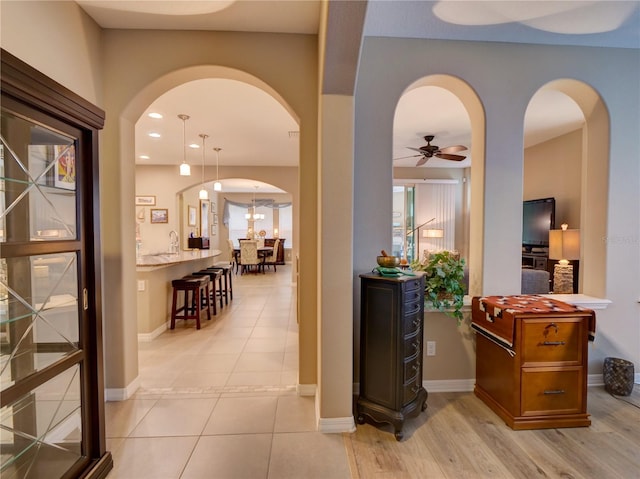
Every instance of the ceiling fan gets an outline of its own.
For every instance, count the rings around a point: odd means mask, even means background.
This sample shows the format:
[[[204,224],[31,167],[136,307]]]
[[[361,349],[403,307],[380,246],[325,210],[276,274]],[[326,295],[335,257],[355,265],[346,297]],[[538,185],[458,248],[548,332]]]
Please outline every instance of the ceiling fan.
[[[468,148],[462,145],[457,145],[441,148],[436,145],[431,145],[431,141],[434,139],[434,135],[427,135],[423,137],[428,144],[419,148],[407,147],[409,149],[419,152],[420,154],[393,159],[397,160],[416,157],[422,157],[417,161],[416,166],[420,166],[426,163],[430,158],[435,157],[447,160],[458,161],[464,160],[467,156],[458,155],[454,153],[463,151]]]

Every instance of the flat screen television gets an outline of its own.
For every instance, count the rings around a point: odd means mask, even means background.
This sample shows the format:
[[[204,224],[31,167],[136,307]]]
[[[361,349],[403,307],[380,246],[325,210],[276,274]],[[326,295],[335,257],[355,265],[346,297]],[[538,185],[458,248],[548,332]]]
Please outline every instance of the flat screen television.
[[[544,198],[542,199],[528,200],[523,202],[523,218],[522,241],[523,246],[528,252],[533,248],[547,248],[549,245],[549,230],[555,228],[555,198]]]

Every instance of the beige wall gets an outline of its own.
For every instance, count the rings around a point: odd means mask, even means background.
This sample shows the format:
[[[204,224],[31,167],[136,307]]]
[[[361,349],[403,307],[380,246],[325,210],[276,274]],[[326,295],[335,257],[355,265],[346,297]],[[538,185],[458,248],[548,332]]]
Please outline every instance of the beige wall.
[[[582,171],[582,130],[580,129],[549,141],[541,143],[526,149],[524,156],[523,199],[527,200],[541,198],[552,197],[556,198],[556,229],[563,223],[568,223],[570,228],[580,229],[580,214]]]
[[[73,2],[67,1],[1,1],[0,40],[1,47],[82,97],[98,106],[103,108],[103,78],[101,46],[101,30],[89,16]]]
[[[470,258],[475,259],[474,251],[482,255],[480,263],[481,280],[475,294],[510,294],[519,292],[521,257],[521,224],[524,165],[523,130],[525,112],[531,98],[537,90],[557,79],[570,78],[577,80],[571,87],[572,97],[581,107],[589,124],[589,134],[582,138],[582,149],[580,226],[587,231],[585,265],[591,268],[585,283],[585,293],[608,297],[613,303],[605,310],[599,312],[598,338],[590,349],[589,368],[591,374],[600,373],[603,356],[625,357],[636,362],[640,360],[639,298],[640,294],[640,199],[637,186],[640,179],[640,146],[637,141],[638,109],[627,106],[639,104],[637,50],[453,42],[411,39],[366,38],[362,51],[355,102],[354,212],[354,269],[356,274],[368,270],[377,251],[390,246],[391,180],[389,156],[392,149],[393,118],[398,99],[408,86],[429,75],[447,75],[468,83],[483,105],[485,123],[472,140],[471,222],[479,221],[470,231]],[[427,314],[425,336],[430,339],[432,332],[441,336],[437,351],[447,360],[429,359],[440,362],[437,371],[425,367],[425,377],[473,379],[474,371],[469,356],[471,338],[461,329],[458,334],[436,326]],[[595,90],[601,99],[600,105],[594,101],[589,89]],[[474,148],[483,138],[485,147],[478,151]],[[389,63],[394,65],[394,75],[388,75]],[[476,121],[471,113],[472,131],[476,131]],[[354,293],[357,302],[358,294],[355,282]],[[561,92],[566,85],[555,85]],[[618,71],[614,78],[609,71]]]
[[[198,194],[201,187],[201,180],[191,177],[180,177],[175,166],[137,165],[135,169],[135,195],[156,195],[156,206],[148,207],[135,207],[136,218],[142,238],[143,254],[167,251],[169,240],[169,233],[172,229],[180,234],[180,248],[187,249],[187,239],[190,233],[199,234],[199,213],[196,226],[189,226],[187,220],[188,206],[199,206]],[[297,196],[298,186],[298,167],[219,167],[219,173],[222,180],[230,178],[247,178],[271,184],[289,192],[287,195],[270,195],[260,194],[259,197],[283,198],[277,201],[291,201]],[[215,229],[216,235],[210,236],[211,248],[222,250],[227,260],[227,246],[228,230],[222,223],[223,210],[225,197],[233,198],[234,193],[214,192],[210,183],[206,183],[210,202],[216,205],[219,223]],[[169,224],[149,224],[150,208],[167,208],[169,212]],[[205,172],[205,183],[210,181],[215,175],[215,167],[206,167]],[[294,243],[294,238],[287,238],[286,247],[290,249]],[[141,223],[137,217],[141,210],[145,220]],[[293,210],[298,211],[300,205],[293,203]],[[251,195],[246,197],[250,201]]]
[[[106,112],[110,119],[104,131],[103,160],[110,165],[104,172],[102,181],[114,186],[110,192],[121,205],[103,211],[104,221],[115,225],[108,240],[121,246],[122,262],[109,270],[117,276],[109,284],[122,284],[124,288],[121,318],[135,314],[135,296],[127,294],[129,285],[133,286],[134,271],[128,266],[134,249],[134,210],[131,206],[136,187],[127,185],[128,179],[132,182],[135,174],[134,165],[133,124],[151,101],[168,89],[189,80],[220,75],[231,75],[265,89],[280,99],[301,125],[300,146],[299,189],[293,190],[294,202],[300,209],[293,214],[301,220],[296,222],[296,231],[300,231],[300,306],[302,311],[300,325],[300,383],[316,383],[315,356],[306,356],[306,342],[315,342],[316,323],[315,310],[315,263],[316,199],[315,195],[316,147],[316,41],[314,36],[193,32],[109,31],[104,33],[105,43]],[[135,361],[136,350],[132,348],[122,353],[125,363]],[[277,186],[282,181],[274,177],[274,181],[263,180]],[[135,379],[133,375],[124,379],[127,384]],[[106,311],[107,316],[115,315],[116,311]],[[232,175],[236,177],[256,177],[252,175]],[[162,57],[155,53],[163,50]]]

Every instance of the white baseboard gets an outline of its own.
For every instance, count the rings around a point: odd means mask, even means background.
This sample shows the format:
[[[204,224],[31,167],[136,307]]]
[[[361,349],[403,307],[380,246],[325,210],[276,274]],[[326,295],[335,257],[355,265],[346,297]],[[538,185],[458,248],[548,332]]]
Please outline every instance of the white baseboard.
[[[140,333],[136,336],[139,342],[150,342],[163,333],[170,327],[170,321],[167,321],[166,323],[158,327],[153,331],[149,333]]]
[[[319,418],[317,428],[319,432],[326,433],[350,433],[355,432],[356,428],[354,418],[352,415],[347,417],[337,418]]]
[[[603,374],[590,374],[589,376],[588,374],[587,385],[590,386],[603,386],[604,384]],[[634,384],[640,384],[640,373],[635,373],[634,376]]]
[[[474,390],[475,384],[475,378],[470,379],[444,380],[427,380],[423,381],[423,386],[429,393],[446,392],[470,392]],[[602,386],[604,383],[602,374],[589,374],[587,380],[587,386]],[[359,383],[353,383],[353,394],[356,395],[359,393]],[[640,374],[636,372],[634,379],[635,384],[640,384]]]
[[[303,396],[314,396],[316,395],[317,385],[315,384],[298,384],[296,387],[298,395]]]
[[[129,399],[136,391],[139,387],[140,379],[138,375],[126,388],[105,388],[105,401],[123,401]]]

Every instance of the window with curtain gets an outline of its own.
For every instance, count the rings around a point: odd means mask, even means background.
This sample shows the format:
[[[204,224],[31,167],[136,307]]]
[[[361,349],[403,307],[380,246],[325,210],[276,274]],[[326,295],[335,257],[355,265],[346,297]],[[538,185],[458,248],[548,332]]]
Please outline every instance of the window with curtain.
[[[436,182],[416,185],[416,224],[420,224],[434,218],[432,222],[420,229],[420,233],[416,236],[416,241],[419,246],[418,254],[421,259],[424,250],[455,250],[455,238],[456,192],[457,182],[453,183]],[[441,229],[441,237],[423,237],[426,229]]]
[[[241,238],[246,238],[248,223],[245,217],[247,210],[246,208],[232,205],[229,205],[229,223],[228,227],[229,231],[229,237],[233,242],[235,246],[239,246],[238,240]]]
[[[285,246],[290,249],[293,245],[293,235],[292,212],[292,206],[287,207],[279,209],[279,222],[278,226],[279,230],[279,237],[287,239],[286,240]]]
[[[262,206],[258,206],[260,207],[256,207],[256,213],[264,215],[264,219],[255,222],[254,228],[257,234],[264,229],[266,237],[272,237],[273,227],[273,208]],[[250,213],[253,213],[253,208],[250,208]]]

